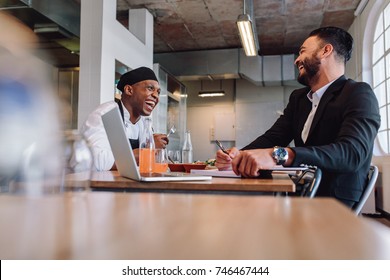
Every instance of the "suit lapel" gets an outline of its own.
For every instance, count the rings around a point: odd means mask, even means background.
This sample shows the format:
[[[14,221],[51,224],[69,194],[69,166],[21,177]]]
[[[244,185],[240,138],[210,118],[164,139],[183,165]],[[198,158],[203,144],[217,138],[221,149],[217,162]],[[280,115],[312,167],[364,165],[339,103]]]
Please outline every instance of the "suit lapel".
[[[340,93],[341,90],[345,84],[347,80],[344,75],[338,79],[331,85],[329,87],[325,92],[320,101],[319,106],[316,112],[310,129],[309,134],[307,139],[309,139],[311,134],[315,128],[321,118],[327,107],[328,102],[336,95],[334,94]]]

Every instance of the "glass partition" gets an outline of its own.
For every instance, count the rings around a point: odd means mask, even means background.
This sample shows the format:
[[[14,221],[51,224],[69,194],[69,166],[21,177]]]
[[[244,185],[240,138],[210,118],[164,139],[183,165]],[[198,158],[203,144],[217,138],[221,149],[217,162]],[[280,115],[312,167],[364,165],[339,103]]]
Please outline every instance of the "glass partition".
[[[177,130],[169,136],[170,141],[168,147],[168,151],[180,151],[184,140],[184,134],[186,130],[186,87],[181,83],[172,75],[168,73],[165,69],[158,64],[154,64],[154,70],[158,77],[161,88],[160,101],[153,113],[153,126],[156,132],[167,133],[173,125]]]

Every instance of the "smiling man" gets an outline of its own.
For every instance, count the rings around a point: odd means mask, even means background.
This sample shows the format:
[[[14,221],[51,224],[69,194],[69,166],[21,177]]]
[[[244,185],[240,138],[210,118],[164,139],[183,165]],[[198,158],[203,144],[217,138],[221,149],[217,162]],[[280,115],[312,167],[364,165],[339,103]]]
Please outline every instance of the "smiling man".
[[[349,33],[342,29],[335,27],[323,27],[311,32],[302,45],[295,63],[299,71],[298,81],[307,87],[296,90],[290,95],[289,102],[282,115],[269,130],[241,150],[234,148],[230,149],[228,155],[218,150],[216,157],[216,166],[220,169],[232,168],[236,173],[246,177],[258,176],[259,170],[272,168],[277,165],[292,166],[298,166],[302,164],[317,166],[322,170],[322,180],[316,196],[334,197],[349,207],[353,207],[359,200],[365,187],[372,156],[374,141],[380,125],[380,118],[377,100],[370,86],[362,82],[356,82],[344,76],[346,62],[350,59],[353,45],[353,39]],[[293,141],[295,146],[286,147]]]
[[[119,106],[120,111],[124,122],[126,133],[128,137],[137,161],[138,161],[139,138],[144,126],[143,117],[150,115],[159,101],[160,87],[157,78],[152,70],[146,67],[140,67],[122,75],[116,87],[122,92],[121,98],[114,101],[107,102],[102,104],[89,115],[81,130],[87,140],[90,144],[93,152],[95,169],[99,171],[115,169],[114,157],[102,122],[101,116],[110,110],[115,106]],[[155,134],[154,137],[156,148],[164,148],[168,143],[168,139],[165,134]]]

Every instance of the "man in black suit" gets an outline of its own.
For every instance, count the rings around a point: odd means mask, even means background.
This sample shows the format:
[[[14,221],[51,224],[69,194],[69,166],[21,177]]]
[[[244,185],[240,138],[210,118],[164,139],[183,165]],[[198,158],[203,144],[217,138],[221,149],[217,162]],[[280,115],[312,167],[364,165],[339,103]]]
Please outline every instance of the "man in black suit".
[[[349,207],[353,207],[360,198],[367,182],[367,176],[371,162],[374,140],[380,125],[380,118],[377,100],[370,86],[362,82],[356,82],[344,76],[346,62],[351,58],[353,39],[349,33],[339,28],[333,27],[325,27],[312,31],[300,48],[299,55],[295,61],[299,71],[298,81],[307,87],[292,92],[289,102],[282,115],[269,130],[241,150],[235,148],[229,149],[229,156],[218,150],[216,157],[216,166],[220,169],[233,168],[234,172],[245,177],[251,177],[258,176],[259,170],[272,168],[276,165],[297,166],[304,164],[318,166],[324,174],[316,196],[335,197]],[[294,140],[295,147],[286,147]]]

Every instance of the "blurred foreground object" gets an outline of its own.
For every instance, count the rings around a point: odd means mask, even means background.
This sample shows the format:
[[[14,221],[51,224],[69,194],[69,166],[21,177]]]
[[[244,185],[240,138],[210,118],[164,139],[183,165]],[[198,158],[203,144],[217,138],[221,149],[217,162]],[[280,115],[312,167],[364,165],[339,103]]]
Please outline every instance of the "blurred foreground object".
[[[0,12],[0,70],[0,192],[19,194],[39,195],[46,193],[57,193],[61,191],[61,177],[63,168],[62,159],[62,151],[60,129],[58,118],[58,108],[56,99],[48,79],[47,70],[44,63],[30,54],[31,48],[37,41],[33,32],[17,20],[4,13]]]
[[[9,50],[12,54],[16,55],[20,55],[28,53],[35,49],[39,41],[37,37],[33,31],[28,27],[24,25],[21,21],[9,14],[5,12],[0,11],[0,46]]]

